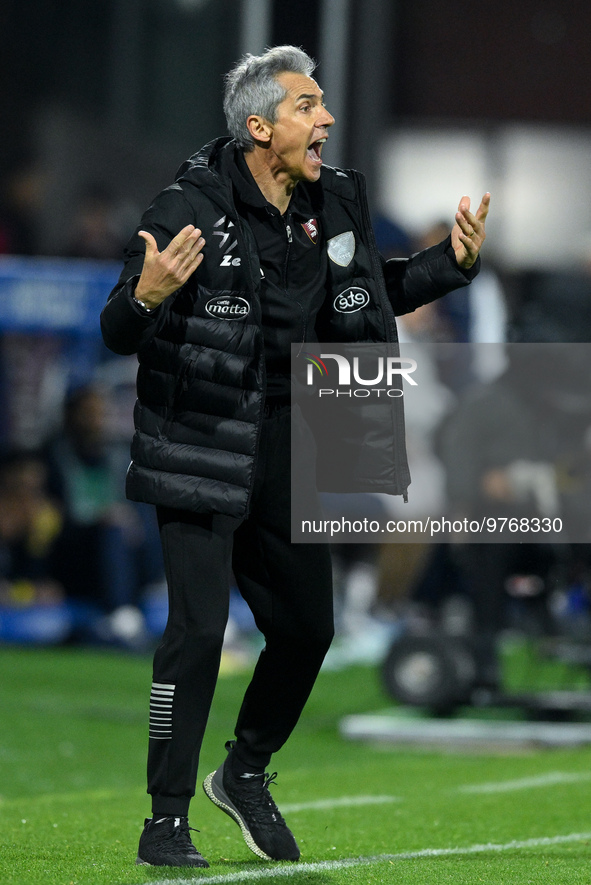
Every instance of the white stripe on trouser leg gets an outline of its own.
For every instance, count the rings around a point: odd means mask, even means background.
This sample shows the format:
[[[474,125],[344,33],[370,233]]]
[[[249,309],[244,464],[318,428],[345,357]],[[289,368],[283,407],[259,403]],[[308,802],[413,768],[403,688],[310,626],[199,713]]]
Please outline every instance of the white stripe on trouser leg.
[[[166,684],[153,682],[151,691],[150,700],[149,737],[155,739],[161,739],[165,740],[172,738],[172,710],[175,688],[175,684]]]

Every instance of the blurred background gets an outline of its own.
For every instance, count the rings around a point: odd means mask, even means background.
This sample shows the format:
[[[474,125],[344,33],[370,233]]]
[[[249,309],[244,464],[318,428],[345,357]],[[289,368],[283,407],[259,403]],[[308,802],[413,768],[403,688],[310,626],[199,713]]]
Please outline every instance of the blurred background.
[[[5,0],[0,13],[2,83],[0,107],[3,202],[3,252],[52,255],[81,252],[81,215],[102,209],[123,237],[140,209],[169,179],[176,165],[203,143],[225,131],[221,103],[223,74],[243,51],[260,52],[266,45],[291,42],[302,46],[319,61],[318,77],[337,122],[326,150],[327,162],[364,169],[371,181],[374,205],[415,236],[430,222],[449,218],[461,193],[469,192],[475,200],[488,188],[495,194],[491,219],[492,247],[510,271],[564,266],[579,256],[583,238],[590,228],[588,148],[590,94],[588,38],[591,10],[583,0],[526,0],[517,8],[508,2],[482,3],[467,16],[459,6],[431,0],[369,0],[359,5],[347,0],[301,1],[297,4],[267,0],[108,0],[104,2],[32,0],[26,4]],[[95,245],[94,252],[118,252],[116,240]]]
[[[486,1],[469,8],[436,0],[298,0],[102,0],[4,0],[0,10],[0,357],[0,642],[116,642],[141,650],[159,633],[165,616],[162,575],[152,514],[122,499],[134,397],[135,358],[114,357],[100,342],[98,314],[119,273],[123,246],[152,197],[170,182],[179,164],[205,142],[226,132],[222,106],[223,75],[242,53],[282,43],[298,44],[318,60],[317,77],[336,120],[323,158],[330,164],[361,169],[367,176],[378,244],[385,257],[407,255],[446,236],[461,194],[469,194],[475,206],[487,189],[493,194],[483,269],[477,284],[401,321],[402,340],[502,344],[506,342],[587,342],[591,335],[591,53],[591,6],[583,0]],[[369,545],[336,550],[339,644],[334,657],[380,659],[409,609],[432,622],[442,599],[459,594],[488,610],[472,587],[475,564],[470,554],[457,561],[430,545],[390,545],[386,551]],[[523,593],[540,596],[557,611],[575,612],[577,625],[588,623],[589,608],[587,548],[557,551],[547,546],[522,562],[506,550],[487,594],[495,596],[494,633],[505,625],[514,576],[528,578]],[[418,435],[416,477],[445,495],[445,479],[432,463],[446,459],[436,432],[456,407],[458,394],[443,371],[440,397],[410,425]],[[252,624],[236,598],[227,646],[239,652]],[[509,455],[482,484],[494,495],[512,495]],[[499,681],[493,661],[486,659],[481,676],[485,684]],[[585,397],[578,405],[583,424],[591,411]]]

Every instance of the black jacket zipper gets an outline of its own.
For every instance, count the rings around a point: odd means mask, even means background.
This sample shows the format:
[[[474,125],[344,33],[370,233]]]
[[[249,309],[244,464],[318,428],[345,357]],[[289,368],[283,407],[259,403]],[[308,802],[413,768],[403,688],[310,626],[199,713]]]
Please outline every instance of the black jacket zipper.
[[[288,268],[290,252],[290,247],[293,241],[293,236],[290,223],[287,219],[282,219],[285,227],[287,242],[283,267],[283,287],[287,295],[288,289]]]

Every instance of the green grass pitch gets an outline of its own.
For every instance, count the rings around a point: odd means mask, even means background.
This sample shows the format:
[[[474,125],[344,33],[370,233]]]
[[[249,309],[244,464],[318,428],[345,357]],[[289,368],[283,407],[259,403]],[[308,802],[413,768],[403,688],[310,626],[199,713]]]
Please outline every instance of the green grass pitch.
[[[273,864],[260,861],[244,845],[238,827],[208,801],[199,788],[192,805],[190,824],[200,830],[194,841],[212,864],[206,871],[134,866],[139,832],[150,807],[144,786],[147,707],[151,670],[148,658],[76,649],[40,650],[2,648],[0,658],[0,885],[151,885],[186,882],[339,885],[346,883],[416,885],[489,883],[493,885],[591,885],[591,749],[559,750],[521,750],[510,753],[441,752],[347,743],[337,734],[340,716],[388,707],[374,668],[356,667],[337,672],[323,672],[294,736],[272,763],[279,773],[273,792],[300,844],[303,856],[299,864]],[[201,778],[220,764],[247,679],[244,674],[221,678],[202,755]]]

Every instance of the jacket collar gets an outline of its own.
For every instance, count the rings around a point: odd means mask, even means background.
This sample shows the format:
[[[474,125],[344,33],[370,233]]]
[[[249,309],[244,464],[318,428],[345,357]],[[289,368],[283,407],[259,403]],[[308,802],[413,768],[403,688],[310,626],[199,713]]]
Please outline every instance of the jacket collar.
[[[234,145],[231,159],[226,166],[227,173],[231,179],[239,199],[244,203],[254,208],[264,209],[276,212],[276,208],[269,203],[258,186],[248,166],[243,152],[238,146]],[[289,206],[292,213],[307,219],[320,212],[323,204],[323,195],[322,186],[318,183],[299,182],[294,191]]]
[[[234,140],[228,137],[221,137],[207,144],[182,164],[175,177],[177,181],[183,180],[200,185],[219,186],[223,181],[230,182],[240,200],[250,206],[261,209],[271,207],[257,185],[244,158],[243,153]],[[291,211],[307,219],[321,213],[324,203],[324,194],[321,182],[300,182],[295,189],[290,204]]]

